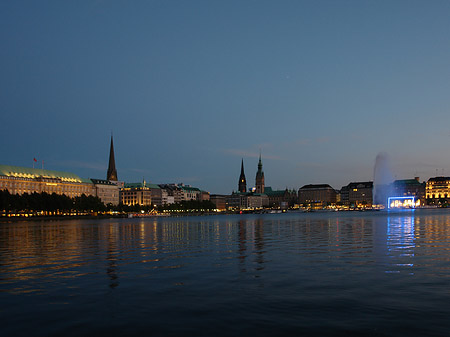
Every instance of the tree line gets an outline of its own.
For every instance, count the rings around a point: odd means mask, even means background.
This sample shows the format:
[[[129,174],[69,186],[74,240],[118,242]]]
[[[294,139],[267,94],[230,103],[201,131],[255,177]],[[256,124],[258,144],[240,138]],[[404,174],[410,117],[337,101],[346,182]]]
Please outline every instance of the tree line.
[[[0,193],[0,210],[7,213],[12,212],[35,212],[40,211],[56,213],[57,212],[69,212],[74,211],[78,212],[95,211],[93,212],[105,211],[107,208],[98,197],[82,195],[78,197],[71,198],[65,195],[61,195],[54,193],[50,194],[45,192],[39,193],[35,192],[30,194],[26,193],[20,195],[18,194],[12,194],[7,190],[2,190]]]
[[[50,194],[45,192],[39,193],[35,192],[30,194],[26,193],[22,194],[12,194],[7,190],[0,190],[0,212],[8,213],[33,212],[42,212],[54,214],[69,212],[93,212],[116,211],[120,213],[135,212],[141,212],[139,211],[149,212],[154,210],[153,206],[145,205],[136,205],[128,206],[121,203],[118,205],[109,204],[105,205],[98,197],[82,195],[77,197],[71,198],[67,196],[54,193]],[[217,207],[210,201],[200,201],[192,200],[158,207],[158,211],[165,210],[171,212],[175,211],[188,212],[193,211],[198,212],[211,211]]]

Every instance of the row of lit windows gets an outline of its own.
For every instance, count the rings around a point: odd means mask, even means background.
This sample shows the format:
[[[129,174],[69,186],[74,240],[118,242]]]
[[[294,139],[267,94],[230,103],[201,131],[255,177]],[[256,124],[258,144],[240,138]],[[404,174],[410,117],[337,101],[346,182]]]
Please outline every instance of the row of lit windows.
[[[96,193],[100,196],[108,196],[115,197],[118,196],[114,193],[110,194],[112,193],[102,192],[98,192]]]
[[[45,192],[50,193],[65,194],[70,196],[75,195],[88,194],[86,195],[92,194],[92,190],[88,188],[76,188],[68,189],[61,186],[48,186],[44,185],[39,187],[31,186],[8,186],[6,183],[4,186],[0,186],[0,190],[3,189],[7,189],[10,193],[14,194],[16,193],[20,194],[27,193],[31,194],[36,192],[37,193]]]
[[[146,193],[138,192],[122,192],[122,190],[120,194],[123,196],[127,196],[140,195],[151,195],[151,192],[144,192]]]
[[[0,181],[0,188],[7,187],[19,189],[27,189],[36,190],[40,188],[54,188],[42,183],[30,183],[32,184],[25,182],[18,183],[10,182],[4,182]],[[61,188],[66,191],[84,191],[91,190],[91,186],[87,186],[65,185],[59,185],[58,183],[57,187]]]
[[[427,199],[430,199],[431,197],[431,199],[446,198],[448,197],[448,194],[444,193],[446,194],[427,194]]]
[[[151,198],[142,198],[144,199],[138,198],[122,198],[123,202],[129,202],[141,200],[144,202],[150,202],[151,200]]]

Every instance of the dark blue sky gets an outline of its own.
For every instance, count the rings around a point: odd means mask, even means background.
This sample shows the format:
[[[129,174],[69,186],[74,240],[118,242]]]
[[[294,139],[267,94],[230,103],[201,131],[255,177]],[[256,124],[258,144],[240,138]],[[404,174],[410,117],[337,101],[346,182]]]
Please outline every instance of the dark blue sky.
[[[127,181],[182,182],[216,193],[228,193],[236,189],[243,157],[249,187],[254,185],[258,155],[261,148],[267,186],[297,188],[309,183],[327,183],[338,189],[351,181],[372,180],[375,156],[383,150],[390,154],[394,176],[400,179],[419,175],[423,181],[434,175],[450,174],[450,1],[202,1],[0,1],[0,151],[2,164],[31,166],[34,157],[45,162],[45,168],[73,172],[83,177],[104,178],[106,174],[110,132],[114,134],[119,179]]]

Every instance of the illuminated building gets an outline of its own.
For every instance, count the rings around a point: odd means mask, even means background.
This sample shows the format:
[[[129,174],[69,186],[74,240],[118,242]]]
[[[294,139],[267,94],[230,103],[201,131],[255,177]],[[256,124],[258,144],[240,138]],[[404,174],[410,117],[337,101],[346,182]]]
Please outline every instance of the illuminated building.
[[[95,194],[106,206],[107,204],[118,205],[119,203],[119,187],[111,181],[98,179],[90,179],[93,183],[95,187]]]
[[[373,198],[373,184],[372,180],[367,182],[353,182],[343,187],[340,192],[341,196],[341,201],[344,205],[357,206],[355,207],[362,206],[371,206]]]
[[[269,202],[268,196],[264,194],[248,193],[234,193],[227,197],[227,203],[229,208],[240,209],[250,209],[261,208],[265,206],[268,206]]]
[[[401,197],[388,197],[387,205],[388,209],[396,209],[411,208],[415,208],[415,207],[420,205],[420,201],[416,201],[414,196],[405,196]]]
[[[55,193],[61,195],[63,194],[69,197],[77,197],[83,194],[87,196],[95,196],[96,192],[95,187],[91,180],[87,179],[83,179],[73,173],[49,170],[4,165],[0,165],[0,190],[8,190],[10,194],[37,193],[45,192],[50,194]]]
[[[426,195],[427,203],[433,205],[445,203],[449,202],[450,196],[450,177],[444,177],[440,176],[442,177],[437,177],[431,178],[427,181],[426,186]]]
[[[161,189],[161,201],[162,205],[174,204],[174,197],[169,195],[168,191],[165,189],[161,188],[161,185],[159,185]]]
[[[392,185],[392,190],[393,196],[401,196],[405,197],[410,196],[414,196],[416,200],[420,200],[420,204],[424,204],[426,197],[426,183],[420,183],[419,177],[415,177],[415,179],[395,180]]]
[[[201,200],[201,195],[202,193],[200,189],[187,185],[181,184],[177,186],[181,189],[181,190],[183,194],[183,199],[184,201],[197,200]]]
[[[221,210],[226,210],[227,206],[227,200],[228,196],[224,195],[220,195],[214,194],[210,196],[210,200],[216,207],[216,209]]]
[[[176,203],[180,203],[183,199],[184,195],[183,196],[183,191],[177,185],[173,184],[159,184],[161,185],[157,185],[161,188],[162,196],[162,203],[163,205]]]
[[[210,197],[209,192],[203,191],[198,188],[181,184],[177,185],[173,184],[162,184],[158,185],[146,183],[144,180],[143,183],[126,183],[122,189],[120,189],[120,201],[125,205],[158,206],[177,203],[184,201],[198,200],[199,201],[209,200]]]
[[[336,203],[336,199],[337,193],[330,185],[326,184],[310,184],[304,186],[299,189],[298,194],[298,199],[300,204],[307,204],[312,206],[315,204],[318,206],[325,206]]]
[[[160,206],[162,203],[161,193],[161,189],[158,185],[146,183],[144,180],[142,183],[126,183],[122,189],[120,189],[120,200],[122,204],[130,206],[136,205],[143,206]]]
[[[264,194],[265,180],[264,175],[264,171],[263,173],[262,168],[261,153],[259,157],[258,169],[255,181],[256,193],[260,194]]]
[[[242,160],[241,165],[241,171],[238,184],[238,191],[242,193],[245,193],[247,188],[246,187],[246,180],[244,172],[243,158]]]

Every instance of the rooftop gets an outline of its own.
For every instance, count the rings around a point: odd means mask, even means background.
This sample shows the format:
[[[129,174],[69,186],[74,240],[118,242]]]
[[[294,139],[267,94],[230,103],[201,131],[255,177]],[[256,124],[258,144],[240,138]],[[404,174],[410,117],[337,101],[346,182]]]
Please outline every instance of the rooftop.
[[[407,179],[403,180],[395,180],[393,184],[396,185],[405,185],[410,186],[419,185],[423,185],[418,180],[414,179]]]
[[[151,184],[146,182],[140,182],[138,183],[126,183],[124,184],[124,188],[147,188],[160,189],[160,187],[159,186],[155,184]]]
[[[330,185],[326,184],[310,184],[308,185],[304,185],[304,186],[300,188],[300,190],[311,189],[333,189]]]
[[[59,179],[62,181],[67,182],[88,183],[92,183],[90,180],[81,178],[77,175],[73,173],[58,171],[39,169],[24,167],[4,165],[0,165],[0,175],[4,176],[13,177],[34,179],[41,178]]]
[[[117,186],[117,185],[108,180],[100,179],[94,179],[92,178],[90,179],[94,184],[99,185],[108,185]]]
[[[264,192],[267,196],[281,196],[285,194],[286,193],[286,189],[284,190],[274,190],[269,186],[270,187],[265,187]]]
[[[186,191],[189,191],[193,192],[197,191],[200,192],[200,189],[198,188],[187,186],[178,186],[182,189]]]
[[[431,182],[441,182],[450,181],[450,177],[445,177],[441,176],[439,177],[434,177],[429,179],[428,181]]]
[[[367,181],[365,182],[352,182],[348,184],[349,185],[342,187],[345,188],[351,189],[358,188],[373,188],[373,182],[371,181]]]

